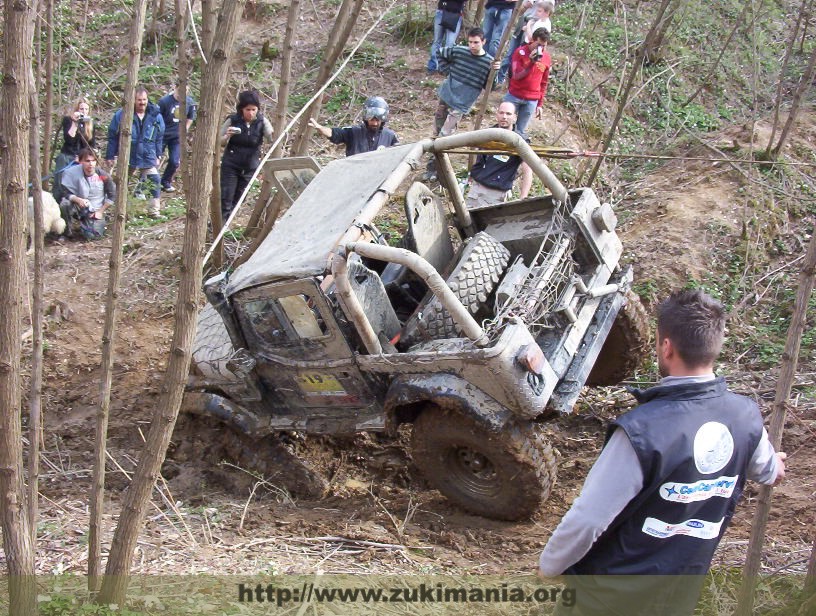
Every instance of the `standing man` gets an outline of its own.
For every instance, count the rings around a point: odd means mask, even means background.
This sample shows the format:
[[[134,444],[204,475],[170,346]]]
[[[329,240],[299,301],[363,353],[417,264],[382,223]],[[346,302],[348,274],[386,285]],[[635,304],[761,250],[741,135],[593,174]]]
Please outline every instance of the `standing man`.
[[[517,0],[487,0],[482,26],[487,43],[487,53],[494,57],[497,54],[500,41],[505,30],[508,26]]]
[[[462,14],[467,0],[438,0],[433,24],[434,38],[430,50],[430,55],[427,65],[427,72],[431,74],[439,71],[439,66],[437,54],[440,48],[454,46],[462,24]]]
[[[547,50],[548,43],[550,39],[550,31],[543,27],[539,27],[535,30],[529,43],[519,46],[513,54],[511,61],[512,68],[508,91],[503,100],[514,103],[518,109],[518,121],[516,131],[526,137],[526,129],[533,116],[537,119],[541,119],[542,107],[547,89],[550,69],[552,64],[550,55]]]
[[[533,176],[531,168],[518,156],[502,153],[500,154],[479,154],[469,174],[470,186],[465,202],[468,208],[480,207],[505,201],[508,193],[512,190],[514,181],[521,168],[520,199],[527,197],[531,188]],[[512,131],[517,120],[516,109],[512,102],[502,102],[496,112],[496,127]]]
[[[611,613],[691,615],[705,574],[742,493],[746,478],[769,485],[778,483],[785,475],[785,453],[775,453],[768,439],[758,407],[753,400],[728,391],[724,378],[714,376],[714,364],[723,344],[725,321],[724,306],[698,289],[675,292],[658,306],[656,351],[661,380],[655,388],[634,391],[640,405],[611,424],[603,450],[588,475],[581,492],[552,535],[539,559],[539,573],[544,576],[573,575],[567,583],[575,586],[581,614]]]
[[[395,132],[385,126],[389,113],[389,107],[385,99],[379,96],[367,98],[362,111],[362,121],[359,125],[335,128],[331,128],[321,125],[313,117],[309,121],[309,125],[317,130],[333,144],[346,144],[346,156],[351,156],[357,154],[390,147],[398,143],[398,138]]]
[[[61,180],[64,194],[60,207],[63,218],[66,222],[66,235],[70,237],[74,220],[79,220],[82,236],[87,240],[101,239],[105,232],[105,212],[114,202],[116,194],[115,184],[108,173],[97,168],[97,159],[93,149],[86,146],[78,152],[79,164],[69,168],[62,175]]]
[[[468,33],[468,47],[456,46],[439,49],[439,57],[448,72],[448,76],[439,87],[438,94],[439,99],[435,117],[435,136],[447,136],[454,133],[461,118],[468,113],[485,87],[493,64],[493,57],[484,50],[484,32],[479,28],[471,28]],[[427,181],[436,179],[435,159],[432,158],[424,177]]]
[[[173,91],[160,99],[158,104],[165,126],[165,130],[163,139],[162,154],[166,148],[168,152],[168,161],[161,179],[161,188],[166,192],[175,192],[173,181],[174,176],[179,167],[181,156],[180,132],[179,128],[180,100],[180,89],[175,85]],[[197,114],[197,106],[192,97],[186,96],[186,132],[189,130]]]
[[[143,190],[150,190],[151,197],[148,207],[148,215],[157,218],[160,214],[160,177],[158,171],[159,161],[162,151],[165,126],[158,106],[149,102],[147,90],[142,86],[138,86],[135,91],[134,112],[131,132],[130,169],[139,171],[140,177],[136,192],[137,198],[145,199]],[[109,125],[106,159],[110,169],[115,162],[118,152],[122,109],[118,109]]]

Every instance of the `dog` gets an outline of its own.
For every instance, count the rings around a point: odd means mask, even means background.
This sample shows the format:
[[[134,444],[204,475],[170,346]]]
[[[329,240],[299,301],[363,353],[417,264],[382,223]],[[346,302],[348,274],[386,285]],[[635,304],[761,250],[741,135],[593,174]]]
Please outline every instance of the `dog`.
[[[42,191],[43,211],[43,225],[45,233],[50,233],[63,234],[66,228],[66,221],[62,218],[59,206],[51,193],[46,191]],[[33,252],[34,213],[33,196],[29,196],[28,201],[28,250],[27,255]]]

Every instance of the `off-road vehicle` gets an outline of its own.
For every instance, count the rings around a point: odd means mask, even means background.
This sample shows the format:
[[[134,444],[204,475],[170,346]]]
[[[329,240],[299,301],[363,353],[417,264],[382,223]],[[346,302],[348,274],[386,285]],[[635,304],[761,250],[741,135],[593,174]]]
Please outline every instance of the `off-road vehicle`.
[[[323,169],[277,161],[276,184],[286,195],[299,186],[303,189],[251,258],[231,272],[207,280],[204,288],[209,304],[200,314],[191,375],[183,410],[218,418],[236,432],[258,440],[282,430],[334,435],[368,431],[395,431],[400,424],[412,423],[412,459],[430,484],[463,508],[486,517],[513,520],[533,514],[549,494],[556,477],[556,459],[540,423],[559,413],[570,413],[585,384],[613,384],[630,374],[641,358],[645,321],[642,307],[630,291],[631,273],[620,266],[622,250],[611,206],[600,202],[589,187],[567,191],[525,141],[509,130],[488,129],[399,146],[333,161]],[[450,151],[476,147],[506,148],[524,159],[551,194],[467,210],[449,155]],[[397,192],[420,167],[425,153],[435,156],[445,200],[416,182],[402,199]],[[394,227],[393,203],[404,203],[406,231],[399,247],[391,246],[381,230]]]

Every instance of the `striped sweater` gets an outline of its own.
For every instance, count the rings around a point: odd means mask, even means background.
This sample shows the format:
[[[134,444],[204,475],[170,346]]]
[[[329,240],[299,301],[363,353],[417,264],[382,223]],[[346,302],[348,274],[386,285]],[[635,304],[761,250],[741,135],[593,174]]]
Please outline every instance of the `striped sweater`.
[[[491,55],[485,53],[479,56],[473,55],[467,46],[453,46],[440,49],[438,56],[443,66],[448,71],[448,77],[441,85],[438,91],[439,98],[449,106],[463,113],[468,113],[482,91],[486,86],[493,59]]]

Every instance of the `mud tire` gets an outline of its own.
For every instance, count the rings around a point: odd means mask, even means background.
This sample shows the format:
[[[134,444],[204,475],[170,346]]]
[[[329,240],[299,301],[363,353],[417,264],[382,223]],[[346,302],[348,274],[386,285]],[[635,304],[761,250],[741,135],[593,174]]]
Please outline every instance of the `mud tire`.
[[[457,412],[431,406],[422,412],[414,424],[412,438],[412,458],[430,484],[457,505],[475,514],[494,519],[515,521],[532,516],[548,497],[556,479],[556,458],[550,445],[534,424],[509,424],[500,433],[489,432]]]
[[[199,313],[197,323],[197,329],[192,351],[192,362],[204,376],[211,378],[221,378],[236,379],[237,377],[227,369],[226,365],[228,360],[232,357],[234,350],[231,340],[221,317],[214,307],[208,303]]]
[[[508,265],[510,253],[502,244],[485,232],[480,232],[473,237],[465,247],[456,267],[446,281],[448,285],[460,301],[477,320],[489,317],[489,301]],[[445,309],[437,298],[433,297],[423,311],[421,327],[431,339],[457,338],[461,336],[459,328],[450,313]]]
[[[615,385],[632,376],[643,360],[648,348],[649,336],[649,327],[648,316],[638,296],[631,291],[626,291],[626,303],[621,308],[586,382],[590,386],[608,386]]]

